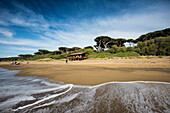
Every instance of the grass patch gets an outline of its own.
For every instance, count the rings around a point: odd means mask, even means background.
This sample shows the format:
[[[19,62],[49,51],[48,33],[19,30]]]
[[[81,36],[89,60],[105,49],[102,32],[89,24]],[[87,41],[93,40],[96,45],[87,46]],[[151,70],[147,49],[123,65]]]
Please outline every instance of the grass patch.
[[[134,52],[121,52],[113,54],[112,54],[108,52],[103,51],[101,52],[94,52],[88,55],[88,58],[104,58],[117,57],[136,57],[140,56],[138,53]]]
[[[158,58],[163,58],[163,56],[159,56]]]
[[[113,54],[113,57],[136,57],[140,56],[138,53],[134,52],[121,52],[119,53]]]
[[[102,51],[100,52],[94,52],[89,54],[88,57],[89,58],[107,58],[112,56],[112,54],[108,52]]]

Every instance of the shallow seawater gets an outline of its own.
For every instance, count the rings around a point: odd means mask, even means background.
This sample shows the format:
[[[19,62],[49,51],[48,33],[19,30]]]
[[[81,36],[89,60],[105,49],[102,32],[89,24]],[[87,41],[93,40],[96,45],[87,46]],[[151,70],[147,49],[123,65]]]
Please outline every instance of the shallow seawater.
[[[133,82],[111,82],[98,85],[94,86],[82,86],[70,84],[66,84],[59,82],[53,81],[45,78],[28,76],[20,77],[14,77],[20,71],[13,71],[0,68],[0,112],[5,113],[27,113],[31,112],[40,113],[80,113],[84,112],[91,113],[123,113],[121,112],[129,113],[127,112],[134,113],[145,113],[147,112],[170,113],[170,83],[162,82],[145,82],[141,81]]]

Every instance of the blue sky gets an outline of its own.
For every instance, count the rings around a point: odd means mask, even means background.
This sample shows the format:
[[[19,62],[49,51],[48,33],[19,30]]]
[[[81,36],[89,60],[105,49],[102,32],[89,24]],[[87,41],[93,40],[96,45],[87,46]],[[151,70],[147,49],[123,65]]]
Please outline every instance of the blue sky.
[[[95,43],[94,38],[98,36],[105,35],[115,38],[124,38],[128,39],[131,38],[136,39],[141,35],[152,31],[159,30],[170,27],[170,0],[0,0],[0,57],[16,56],[19,54],[32,54],[40,49],[57,50],[60,46],[68,47],[79,46],[77,47],[93,46]]]

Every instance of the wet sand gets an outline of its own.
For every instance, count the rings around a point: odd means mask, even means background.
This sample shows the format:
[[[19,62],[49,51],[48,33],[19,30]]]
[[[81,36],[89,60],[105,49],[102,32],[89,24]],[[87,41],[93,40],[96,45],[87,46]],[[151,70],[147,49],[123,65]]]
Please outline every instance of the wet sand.
[[[0,63],[0,67],[11,70],[22,70],[15,76],[37,76],[49,78],[53,80],[60,81],[67,83],[82,85],[95,85],[107,82],[118,81],[153,81],[170,82],[170,57],[166,57],[162,58],[152,57],[154,58],[130,58],[132,59],[127,58],[121,59],[122,58],[108,59],[90,59],[83,61],[71,61],[67,64],[62,60],[56,61],[42,62],[30,61],[30,64],[26,64],[26,62],[21,62],[21,65],[17,66],[10,66],[10,62],[8,62]]]

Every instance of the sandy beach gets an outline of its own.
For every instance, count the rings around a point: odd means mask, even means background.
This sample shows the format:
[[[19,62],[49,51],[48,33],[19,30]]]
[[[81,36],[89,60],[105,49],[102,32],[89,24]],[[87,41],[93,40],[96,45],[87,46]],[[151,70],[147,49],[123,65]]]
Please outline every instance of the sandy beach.
[[[22,64],[18,66],[12,66],[11,67],[10,62],[2,62],[0,63],[0,67],[11,70],[22,70],[15,76],[36,76],[45,77],[53,80],[60,81],[67,83],[82,85],[95,85],[107,82],[118,81],[153,81],[170,82],[170,57],[169,56],[161,58],[156,57],[142,58],[123,58],[101,59],[89,59],[82,61],[70,61],[67,65],[64,60],[46,61],[48,62],[42,61],[29,61],[29,64],[26,64],[26,62],[19,62]]]

